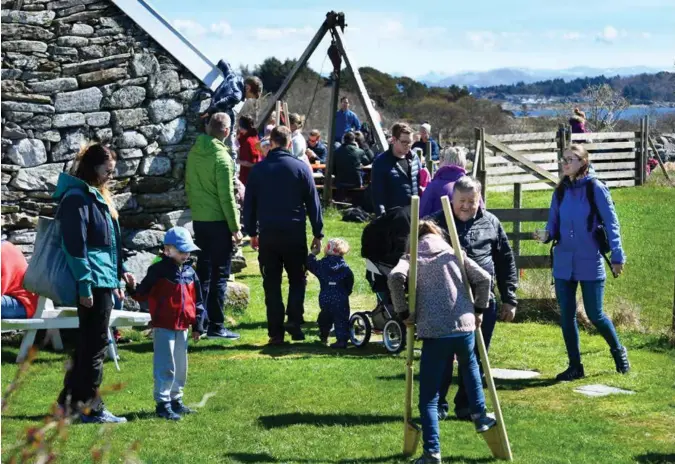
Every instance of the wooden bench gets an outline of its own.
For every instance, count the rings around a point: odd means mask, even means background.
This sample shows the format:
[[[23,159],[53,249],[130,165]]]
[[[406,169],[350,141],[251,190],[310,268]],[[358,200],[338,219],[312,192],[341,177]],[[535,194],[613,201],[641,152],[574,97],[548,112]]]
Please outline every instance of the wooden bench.
[[[30,319],[0,319],[0,330],[21,330],[25,331],[20,347],[16,362],[20,363],[25,360],[34,342],[38,330],[47,330],[47,337],[45,342],[50,342],[56,351],[63,351],[63,345],[59,330],[79,328],[79,320],[77,316],[77,307],[63,307],[55,308],[52,301],[40,296],[34,317]],[[109,353],[115,363],[118,370],[116,348],[111,334],[110,327],[132,327],[136,326],[145,327],[150,324],[150,314],[146,313],[118,310],[112,310],[110,318],[108,334],[110,344]]]

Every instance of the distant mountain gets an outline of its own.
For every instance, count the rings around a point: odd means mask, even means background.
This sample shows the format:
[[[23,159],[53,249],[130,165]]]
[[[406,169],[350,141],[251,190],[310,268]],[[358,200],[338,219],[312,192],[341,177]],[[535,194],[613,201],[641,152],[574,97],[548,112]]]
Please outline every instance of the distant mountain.
[[[416,79],[428,85],[445,87],[453,85],[472,87],[489,87],[501,85],[511,85],[522,81],[527,84],[545,80],[561,78],[567,81],[579,78],[601,76],[612,77],[618,75],[624,77],[647,73],[656,73],[662,71],[661,69],[642,66],[635,67],[607,68],[576,67],[557,70],[549,69],[503,68],[487,71],[467,72],[444,76],[440,73],[432,72]]]

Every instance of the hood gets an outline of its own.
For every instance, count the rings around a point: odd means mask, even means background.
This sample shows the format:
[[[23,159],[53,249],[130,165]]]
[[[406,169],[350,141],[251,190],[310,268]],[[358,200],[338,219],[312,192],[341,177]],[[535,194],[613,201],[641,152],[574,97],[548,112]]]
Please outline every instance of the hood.
[[[462,177],[466,175],[467,171],[463,168],[459,166],[455,165],[446,165],[439,168],[437,172],[434,175],[434,180],[438,179],[447,182],[455,182]]]
[[[78,189],[90,193],[99,201],[105,204],[105,201],[98,189],[90,186],[82,180],[63,171],[59,176],[56,189],[52,196],[55,199],[61,199],[70,189]]]
[[[193,150],[191,150],[191,155],[193,154],[200,158],[211,158],[218,147],[218,145],[224,145],[221,141],[211,136],[204,134],[200,134],[197,138],[194,145]]]
[[[418,251],[421,256],[432,256],[437,255],[444,252],[450,252],[452,249],[450,245],[446,242],[444,238],[438,235],[434,234],[427,234],[419,240]]]
[[[348,269],[348,265],[342,256],[327,255],[324,259],[331,271],[336,272],[341,270]]]

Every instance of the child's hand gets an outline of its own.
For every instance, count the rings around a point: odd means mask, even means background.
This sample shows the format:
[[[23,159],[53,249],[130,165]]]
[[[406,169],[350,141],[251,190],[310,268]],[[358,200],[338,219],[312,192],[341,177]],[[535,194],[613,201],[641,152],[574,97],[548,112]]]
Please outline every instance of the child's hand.
[[[194,330],[192,332],[192,337],[194,342],[198,342],[200,340],[201,336],[202,335],[198,332]]]

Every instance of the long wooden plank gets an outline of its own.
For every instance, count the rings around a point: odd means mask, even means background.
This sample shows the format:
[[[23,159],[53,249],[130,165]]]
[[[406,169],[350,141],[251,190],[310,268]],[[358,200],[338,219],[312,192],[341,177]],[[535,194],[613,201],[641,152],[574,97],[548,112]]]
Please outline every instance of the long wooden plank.
[[[549,208],[524,208],[522,209],[490,209],[489,211],[497,217],[501,222],[512,222],[516,221],[525,222],[533,222],[548,221]]]
[[[550,152],[536,153],[531,154],[529,153],[522,154],[525,158],[531,161],[538,162],[546,162],[557,161],[558,157],[557,152],[551,151]],[[502,156],[496,155],[488,155],[485,159],[486,164],[513,164],[512,161]]]
[[[536,133],[527,133],[505,134],[493,135],[498,140],[504,142],[517,142],[535,140],[543,140],[547,141],[555,139],[557,133],[553,132],[538,132]]]
[[[516,151],[551,150],[557,150],[557,142],[553,141],[549,142],[534,143],[522,144],[509,144],[507,145],[511,150]]]
[[[584,148],[589,151],[600,150],[607,150],[630,149],[635,149],[636,145],[635,141],[628,141],[626,142],[613,142],[597,143],[593,143],[583,144]]]
[[[524,174],[513,175],[491,176],[490,179],[490,185],[501,185],[519,183],[525,184],[535,182],[541,181],[542,180],[532,174],[522,173]]]
[[[633,169],[634,170],[614,171],[606,171],[596,172],[597,178],[602,179],[625,179],[623,178],[630,179],[635,178],[637,172]]]
[[[601,163],[592,162],[592,165],[595,171],[622,170],[629,169],[635,169],[635,161],[625,161],[623,162],[607,162]]]
[[[528,172],[525,169],[519,166],[512,166],[490,166],[487,171],[489,176],[494,176],[508,174],[523,174]],[[557,173],[558,163],[548,163],[546,164],[539,164],[540,167],[548,171],[553,171]],[[633,165],[634,168],[634,162]]]
[[[596,140],[619,139],[636,139],[635,132],[616,132],[594,133],[576,133],[572,134],[572,141],[587,140]]]
[[[510,240],[514,240],[517,239],[520,241],[527,240],[535,240],[535,239],[532,232],[507,232],[507,236]]]
[[[597,161],[618,160],[631,160],[635,161],[636,157],[636,151],[626,151],[624,152],[598,153],[590,153],[590,160],[592,164]]]
[[[516,257],[516,267],[519,269],[540,269],[551,268],[551,261],[550,256],[546,255],[540,256],[520,256]]]
[[[557,176],[553,175],[547,171],[542,169],[534,162],[530,160],[506,146],[506,145],[490,136],[486,136],[486,142],[493,146],[496,149],[501,151],[504,155],[504,157],[509,158],[528,168],[535,175],[545,181],[555,185],[557,184],[558,180]]]
[[[635,179],[625,179],[623,180],[607,180],[603,182],[610,188],[632,187],[636,185]],[[522,185],[522,191],[533,191],[552,190],[553,188],[550,184],[538,182],[536,183],[526,183]],[[488,190],[491,192],[508,192],[513,190],[513,184],[506,184],[504,185],[491,185]]]

